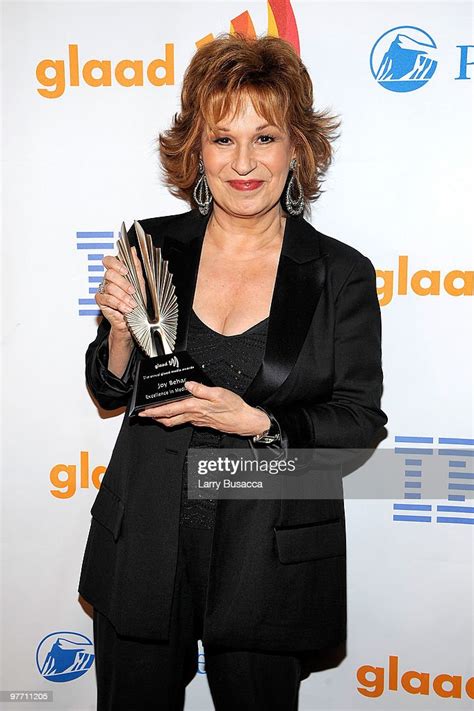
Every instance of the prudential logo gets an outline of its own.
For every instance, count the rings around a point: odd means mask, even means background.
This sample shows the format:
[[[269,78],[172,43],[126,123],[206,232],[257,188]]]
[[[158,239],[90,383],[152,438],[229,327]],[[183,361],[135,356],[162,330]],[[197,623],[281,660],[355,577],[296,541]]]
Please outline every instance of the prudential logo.
[[[42,639],[39,644],[36,653],[36,661],[38,669],[43,678],[51,682],[69,682],[85,674],[91,666],[95,658],[93,642],[83,634],[67,631],[53,632]]]
[[[437,47],[431,36],[419,28],[411,26],[401,26],[389,30],[379,37],[372,49],[370,57],[370,64],[373,77],[383,88],[396,92],[411,92],[424,86],[435,73],[437,65],[436,53]]]

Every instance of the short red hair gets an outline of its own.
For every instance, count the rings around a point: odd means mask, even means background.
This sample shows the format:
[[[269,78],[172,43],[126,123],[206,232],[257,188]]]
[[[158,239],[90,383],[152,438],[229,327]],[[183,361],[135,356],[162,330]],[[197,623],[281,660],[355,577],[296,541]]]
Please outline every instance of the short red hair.
[[[307,70],[291,44],[282,39],[274,37],[249,38],[240,34],[225,34],[202,46],[195,53],[184,75],[181,96],[181,111],[175,114],[171,128],[159,135],[158,145],[165,183],[173,194],[185,200],[194,208],[193,189],[199,174],[198,170],[202,131],[206,126],[212,131],[220,120],[230,113],[238,112],[243,100],[249,96],[257,113],[269,122],[288,132],[295,149],[298,162],[298,177],[302,185],[306,208],[321,195],[321,181],[333,158],[332,142],[337,136],[336,131],[341,123],[328,110],[318,111],[313,110],[313,85]]]

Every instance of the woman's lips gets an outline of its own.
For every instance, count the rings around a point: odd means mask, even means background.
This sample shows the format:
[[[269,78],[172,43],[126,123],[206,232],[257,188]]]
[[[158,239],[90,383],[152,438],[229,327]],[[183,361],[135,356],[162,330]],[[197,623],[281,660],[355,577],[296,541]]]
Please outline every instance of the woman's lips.
[[[228,182],[234,189],[242,191],[247,191],[254,190],[259,187],[263,184],[263,180],[233,180]]]

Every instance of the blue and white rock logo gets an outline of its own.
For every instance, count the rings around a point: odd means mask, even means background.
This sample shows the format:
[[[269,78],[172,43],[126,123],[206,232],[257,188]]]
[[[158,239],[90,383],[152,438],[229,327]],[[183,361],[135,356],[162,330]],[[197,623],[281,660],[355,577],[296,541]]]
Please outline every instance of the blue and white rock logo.
[[[85,674],[94,661],[94,651],[93,642],[87,637],[78,633],[64,631],[52,633],[44,638],[38,646],[36,654],[36,661],[39,672],[47,680],[53,682],[66,682],[71,681]]]
[[[435,42],[424,30],[411,26],[400,26],[387,31],[377,40],[372,49],[370,56],[370,64],[373,77],[383,88],[396,92],[410,92],[418,89],[425,85],[433,75],[437,66],[436,52],[437,48]]]

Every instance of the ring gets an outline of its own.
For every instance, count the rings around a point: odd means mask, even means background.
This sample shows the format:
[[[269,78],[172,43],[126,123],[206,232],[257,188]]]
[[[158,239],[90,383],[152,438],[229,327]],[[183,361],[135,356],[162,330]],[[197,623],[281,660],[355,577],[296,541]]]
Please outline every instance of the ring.
[[[100,283],[97,290],[99,294],[103,294],[105,291],[105,287],[106,281],[105,279],[100,282]]]

